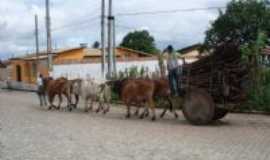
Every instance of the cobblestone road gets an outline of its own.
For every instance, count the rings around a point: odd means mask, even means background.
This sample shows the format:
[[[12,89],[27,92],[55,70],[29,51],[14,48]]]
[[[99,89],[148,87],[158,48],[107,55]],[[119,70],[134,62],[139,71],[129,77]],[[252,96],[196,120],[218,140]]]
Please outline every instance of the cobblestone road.
[[[192,126],[187,123],[182,115],[177,121],[171,116],[167,116],[165,119],[152,122],[148,120],[139,120],[135,118],[128,120],[124,119],[125,109],[120,107],[114,107],[110,113],[105,116],[92,113],[85,114],[81,109],[70,113],[63,111],[48,111],[37,106],[37,100],[36,95],[29,93],[0,91],[0,159],[3,160],[127,160],[131,159],[138,160],[243,160],[270,160],[270,116],[253,115],[231,114],[222,121],[210,126],[198,127]]]

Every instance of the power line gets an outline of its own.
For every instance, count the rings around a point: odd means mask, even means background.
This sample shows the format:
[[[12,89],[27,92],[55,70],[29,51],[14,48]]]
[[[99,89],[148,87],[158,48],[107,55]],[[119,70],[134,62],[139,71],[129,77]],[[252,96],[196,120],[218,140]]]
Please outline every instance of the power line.
[[[115,25],[117,28],[121,28],[127,30],[146,30],[156,32],[166,32],[163,30],[164,31],[160,30],[152,29],[146,29],[148,28],[144,29],[142,28],[144,27],[137,27],[133,26],[135,27],[120,24],[119,23]]]
[[[52,30],[58,30],[64,28],[69,28],[69,26],[72,26],[75,25],[73,26],[77,25],[73,23],[80,23],[86,21],[92,20],[97,18],[100,18],[96,16],[100,16],[95,14],[95,13],[98,13],[100,9],[100,5],[99,7],[97,2],[94,6],[98,6],[96,7],[91,11],[93,12],[91,12],[79,17],[80,19],[84,19],[86,20],[81,20],[76,22],[72,22],[68,24],[61,26],[56,27]],[[94,14],[96,15],[92,17],[94,18],[92,19],[91,17],[89,20],[89,15],[91,15]]]
[[[116,24],[115,26],[118,28],[120,28],[130,30],[135,30],[137,28],[128,26]]]
[[[147,15],[151,15],[166,14],[170,14],[182,12],[190,12],[199,11],[212,10],[225,9],[226,7],[222,6],[224,7],[214,7],[198,8],[193,8],[181,9],[165,10],[150,11],[142,12],[135,12],[119,13],[115,15],[117,16],[134,16]]]
[[[52,31],[56,31],[67,28],[71,28],[77,26],[88,24],[93,22],[94,21],[99,19],[100,17],[100,15],[96,16],[95,16],[91,18],[85,19],[87,20],[82,20],[78,22],[75,22],[68,24],[53,28]]]

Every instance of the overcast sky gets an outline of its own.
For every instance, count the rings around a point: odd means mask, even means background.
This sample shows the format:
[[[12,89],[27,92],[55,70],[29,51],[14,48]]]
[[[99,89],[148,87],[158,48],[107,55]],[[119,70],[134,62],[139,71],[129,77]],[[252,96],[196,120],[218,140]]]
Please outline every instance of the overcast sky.
[[[181,12],[178,13],[168,14],[130,16],[117,16],[116,20],[117,43],[130,31],[137,29],[147,29],[155,37],[157,46],[161,49],[169,44],[173,44],[176,48],[180,48],[203,41],[205,32],[210,25],[211,21],[217,18],[218,10],[207,10],[203,11]],[[39,18],[40,36],[40,46],[44,49],[46,44],[45,19],[45,0],[1,0],[0,5],[0,58],[6,58],[17,55],[33,52],[35,47],[34,34],[34,14],[38,14]],[[77,46],[81,43],[89,43],[90,45],[95,41],[100,39],[100,19],[98,18],[100,14],[100,0],[51,0],[51,10],[52,26],[53,48],[72,47]],[[114,13],[144,12],[149,11],[168,10],[192,8],[223,7],[231,0],[113,0],[114,6]]]

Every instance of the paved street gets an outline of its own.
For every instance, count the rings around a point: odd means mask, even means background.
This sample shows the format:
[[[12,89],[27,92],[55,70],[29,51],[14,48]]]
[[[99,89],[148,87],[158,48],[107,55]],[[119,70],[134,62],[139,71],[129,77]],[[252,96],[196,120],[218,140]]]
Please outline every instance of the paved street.
[[[36,94],[21,92],[9,92],[0,90],[0,159],[3,160],[127,160],[131,159],[138,160],[240,160],[270,160],[270,116],[254,115],[231,114],[222,121],[210,126],[198,127],[189,125],[182,115],[176,121],[169,113],[163,121],[159,119],[155,122],[151,122],[149,119],[141,120],[134,118],[127,120],[124,118],[125,112],[125,107],[114,107],[109,114],[105,116],[92,113],[84,113],[81,108],[71,113],[63,111],[48,111],[44,108],[39,108]]]

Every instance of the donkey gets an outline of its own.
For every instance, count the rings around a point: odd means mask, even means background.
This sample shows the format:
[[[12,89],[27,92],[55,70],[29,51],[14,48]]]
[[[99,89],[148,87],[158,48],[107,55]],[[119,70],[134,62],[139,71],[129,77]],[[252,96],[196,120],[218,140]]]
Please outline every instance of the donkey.
[[[107,83],[112,87],[112,88],[114,92],[118,94],[121,98],[121,99],[125,104],[127,108],[127,111],[126,118],[130,118],[131,114],[130,112],[131,106],[135,104],[137,108],[138,107],[142,107],[146,104],[148,105],[146,106],[144,111],[140,116],[140,118],[144,118],[146,115],[148,111],[147,107],[151,109],[152,113],[152,121],[156,120],[155,105],[153,98],[154,96],[155,86],[153,82],[154,81],[142,79],[123,79],[125,80],[121,80],[111,81]]]
[[[93,108],[94,102],[98,102],[99,104],[98,108],[96,110],[97,113],[101,111],[105,114],[110,111],[111,94],[111,90],[109,86],[105,83],[100,83],[102,84],[97,83],[92,79],[88,79],[86,80],[78,80],[74,83],[73,88],[73,93],[80,96],[84,101],[85,105],[84,108],[86,113],[87,112],[94,109]]]
[[[48,98],[50,105],[48,109],[50,110],[53,108],[57,109],[58,111],[61,107],[62,101],[62,94],[66,97],[67,101],[68,102],[67,107],[69,111],[72,111],[71,100],[70,96],[71,90],[70,92],[71,86],[71,84],[66,78],[62,77],[55,80],[53,80],[53,79],[49,77],[44,79],[44,87],[48,96]],[[57,107],[53,104],[54,100],[54,99],[57,94],[59,98],[59,103]]]
[[[169,104],[169,106],[166,106],[163,111],[161,115],[160,114],[160,118],[163,118],[169,109],[174,115],[176,119],[177,118],[179,117],[173,105],[171,97],[171,93],[169,83],[167,79],[157,79],[153,80],[153,81],[155,85],[155,87],[154,98],[156,99],[160,98],[168,102]]]

